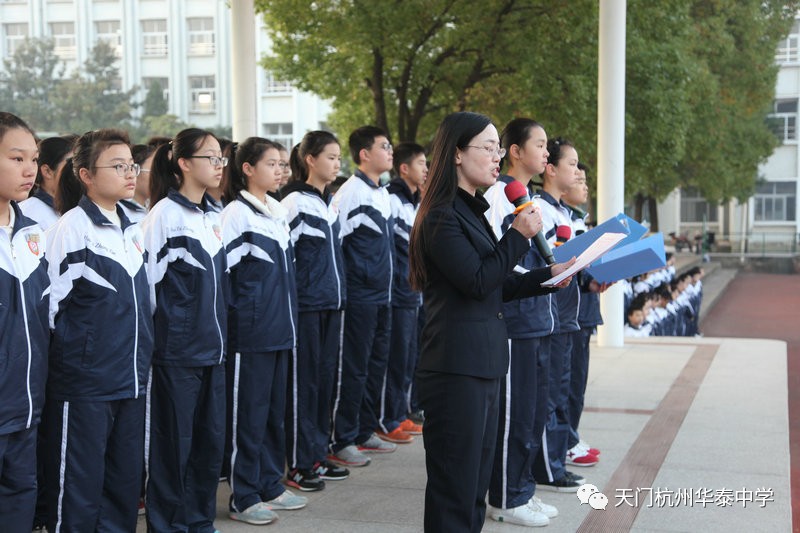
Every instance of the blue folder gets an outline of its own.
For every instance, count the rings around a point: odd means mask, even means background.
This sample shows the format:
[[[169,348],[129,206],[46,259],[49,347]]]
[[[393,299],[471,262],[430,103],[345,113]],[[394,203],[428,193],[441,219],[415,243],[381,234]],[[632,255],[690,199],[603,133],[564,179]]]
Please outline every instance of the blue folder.
[[[558,263],[569,261],[573,256],[577,257],[584,251],[597,239],[602,235],[606,233],[625,233],[627,237],[618,243],[614,249],[618,248],[622,243],[630,242],[640,239],[644,232],[639,233],[638,228],[634,228],[638,235],[631,240],[631,225],[632,219],[621,213],[584,233],[569,240],[560,246],[553,248],[554,257]],[[646,230],[643,226],[634,222],[635,225]]]
[[[590,266],[587,270],[599,283],[613,282],[639,275],[656,269],[663,268],[666,264],[663,234],[657,233],[645,238],[620,247],[616,247]]]

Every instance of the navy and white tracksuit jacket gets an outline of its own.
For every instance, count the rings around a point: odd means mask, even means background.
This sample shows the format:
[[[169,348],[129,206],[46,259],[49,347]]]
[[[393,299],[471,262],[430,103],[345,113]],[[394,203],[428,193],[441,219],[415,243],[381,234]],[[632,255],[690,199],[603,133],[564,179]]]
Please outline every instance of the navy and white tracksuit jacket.
[[[37,222],[41,229],[45,231],[58,221],[60,215],[56,210],[54,206],[54,198],[39,186],[31,197],[19,203],[19,207],[25,216]]]
[[[48,400],[69,401],[84,399],[103,401],[137,398],[145,393],[153,346],[153,330],[152,319],[148,311],[149,287],[143,259],[144,249],[142,233],[138,225],[132,224],[118,207],[122,226],[111,223],[91,200],[84,196],[76,207],[65,214],[51,230],[48,249],[49,273],[52,284],[49,318],[54,337],[50,348],[49,375],[47,386]]]
[[[118,202],[118,204],[123,210],[130,221],[134,223],[139,223],[144,219],[148,212],[147,208],[132,199],[123,199]]]
[[[387,190],[377,185],[358,169],[341,187],[333,197],[332,208],[338,214],[341,230],[342,249],[346,267],[347,287],[347,314],[345,318],[343,341],[343,361],[339,391],[335,403],[335,415],[333,445],[334,453],[353,443],[359,444],[367,440],[380,423],[381,394],[384,384],[390,342],[393,271],[393,219]]]
[[[408,405],[408,393],[417,361],[418,345],[418,317],[421,304],[421,293],[415,291],[411,288],[409,280],[409,261],[408,254],[410,233],[418,210],[419,192],[412,193],[408,185],[401,178],[394,178],[387,187],[389,194],[391,211],[394,222],[393,278],[392,295],[392,326],[388,365],[381,396],[382,407],[379,422],[383,431],[390,432],[397,428],[407,417]]]
[[[222,240],[222,231],[219,215],[210,205],[209,196],[205,195],[202,205],[198,206],[175,190],[170,190],[167,197],[157,203],[142,223],[147,255],[147,269],[150,285],[150,300],[154,316],[155,339],[153,365],[195,367],[222,364],[225,355],[227,315],[223,279],[227,266]],[[200,325],[209,329],[198,331]]]
[[[509,336],[509,370],[501,385],[500,418],[493,468],[489,488],[489,501],[494,507],[513,508],[525,504],[535,493],[534,468],[545,469],[544,455],[539,456],[542,446],[543,434],[548,412],[548,378],[550,351],[550,336],[557,329],[558,321],[556,299],[553,293],[506,302],[502,305]],[[491,207],[485,214],[499,240],[515,220],[514,206],[505,195],[505,187],[515,178],[502,174],[495,184],[483,195]],[[533,244],[516,266],[526,270],[546,267],[548,263]],[[529,183],[526,188],[530,197],[534,195]]]
[[[331,431],[331,419],[334,391],[341,366],[344,307],[346,298],[346,277],[340,239],[340,224],[337,215],[330,207],[330,196],[301,181],[292,181],[283,190],[282,205],[286,208],[292,244],[295,251],[295,266],[299,307],[297,351],[289,377],[289,403],[286,415],[287,459],[289,469],[311,469],[315,463],[326,459]]]
[[[228,324],[229,353],[227,368],[231,446],[230,484],[232,489],[232,509],[241,511],[260,502],[278,497],[284,491],[281,481],[284,473],[285,451],[284,417],[287,394],[287,368],[297,340],[297,304],[294,268],[294,256],[286,221],[286,210],[277,200],[268,196],[260,200],[247,191],[242,191],[224,209],[221,216],[230,290]]]
[[[0,230],[0,361],[4,370],[0,375],[0,435],[5,435],[33,427],[39,422],[44,401],[44,389],[47,370],[47,355],[50,334],[48,324],[50,284],[45,256],[47,246],[44,231],[35,221],[24,215],[19,205],[12,201],[9,206],[14,212],[13,230],[10,241],[5,231]]]

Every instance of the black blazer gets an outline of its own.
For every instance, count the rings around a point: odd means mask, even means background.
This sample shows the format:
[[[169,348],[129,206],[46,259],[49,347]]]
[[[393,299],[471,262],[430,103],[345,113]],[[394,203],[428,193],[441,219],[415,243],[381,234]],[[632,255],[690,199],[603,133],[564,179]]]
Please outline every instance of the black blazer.
[[[423,220],[418,220],[427,279],[423,292],[426,320],[422,335],[419,369],[489,378],[503,377],[508,369],[508,337],[502,310],[503,301],[553,292],[541,287],[541,283],[551,277],[550,267],[533,270],[524,275],[513,273],[513,268],[530,247],[530,241],[511,227],[498,242],[481,212],[490,206],[479,194],[473,199],[460,190],[452,204],[431,210]]]

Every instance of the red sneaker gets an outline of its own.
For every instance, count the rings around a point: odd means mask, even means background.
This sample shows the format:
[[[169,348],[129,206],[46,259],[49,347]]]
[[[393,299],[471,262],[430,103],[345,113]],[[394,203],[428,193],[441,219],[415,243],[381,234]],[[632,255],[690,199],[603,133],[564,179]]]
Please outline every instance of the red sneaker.
[[[422,425],[414,423],[411,419],[406,419],[400,424],[399,428],[410,435],[422,435]]]
[[[583,467],[588,467],[593,466],[599,462],[598,457],[589,453],[578,445],[567,451],[566,458],[566,464]]]
[[[389,433],[385,433],[380,431],[376,431],[376,435],[381,439],[385,441],[399,444],[403,444],[413,442],[414,438],[402,429],[399,427]]]

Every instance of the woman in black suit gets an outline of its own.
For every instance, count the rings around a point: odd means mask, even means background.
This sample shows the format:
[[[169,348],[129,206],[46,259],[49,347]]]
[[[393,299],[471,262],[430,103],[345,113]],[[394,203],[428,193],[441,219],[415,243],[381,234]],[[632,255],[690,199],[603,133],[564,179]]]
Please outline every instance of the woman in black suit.
[[[485,499],[491,472],[498,422],[500,381],[506,373],[508,365],[507,334],[502,312],[502,301],[547,293],[540,283],[566,269],[571,263],[555,265],[521,274],[513,273],[514,266],[529,248],[531,237],[541,229],[541,218],[537,208],[530,206],[522,211],[498,242],[483,213],[490,207],[477,189],[493,185],[499,174],[500,160],[505,151],[500,147],[498,133],[487,117],[475,113],[461,112],[448,115],[439,127],[433,145],[427,192],[421,204],[410,238],[410,281],[417,290],[422,290],[427,321],[422,334],[422,346],[417,376],[420,403],[425,412],[424,439],[428,480],[426,489],[424,525],[427,532],[480,532],[485,518]]]

